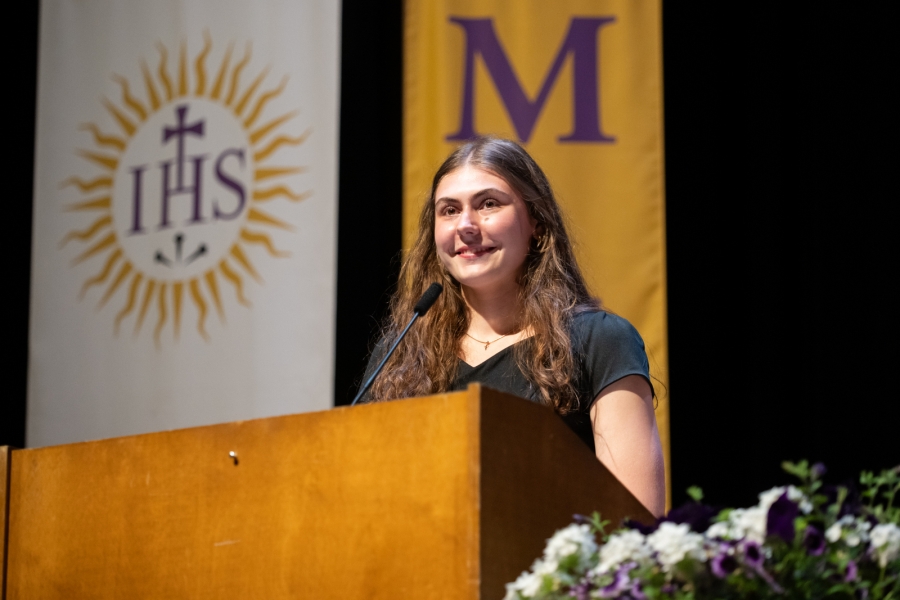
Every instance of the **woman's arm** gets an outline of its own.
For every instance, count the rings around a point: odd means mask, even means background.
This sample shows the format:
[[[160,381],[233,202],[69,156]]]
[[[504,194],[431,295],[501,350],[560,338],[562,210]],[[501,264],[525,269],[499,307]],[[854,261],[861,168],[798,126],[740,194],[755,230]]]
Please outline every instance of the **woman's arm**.
[[[611,384],[599,393],[590,412],[597,457],[624,486],[655,516],[661,516],[665,510],[665,470],[660,440],[654,412],[651,388],[643,376],[629,375]]]

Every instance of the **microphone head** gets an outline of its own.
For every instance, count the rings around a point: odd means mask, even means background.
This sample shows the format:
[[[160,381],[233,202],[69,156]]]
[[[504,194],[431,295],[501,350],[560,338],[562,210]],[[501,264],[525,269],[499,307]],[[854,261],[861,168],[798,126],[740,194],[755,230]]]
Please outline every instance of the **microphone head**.
[[[443,290],[443,286],[436,282],[431,284],[414,307],[414,312],[420,316],[423,316],[427,312],[437,299]]]

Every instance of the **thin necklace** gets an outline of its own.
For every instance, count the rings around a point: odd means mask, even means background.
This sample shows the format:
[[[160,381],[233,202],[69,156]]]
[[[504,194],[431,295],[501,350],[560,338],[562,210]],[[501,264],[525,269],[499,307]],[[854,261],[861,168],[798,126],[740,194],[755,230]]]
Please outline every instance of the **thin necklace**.
[[[475,341],[484,344],[484,349],[487,350],[490,344],[494,343],[505,337],[511,334],[505,334],[491,341],[485,341],[479,340],[470,335],[471,334],[466,333],[466,335]]]

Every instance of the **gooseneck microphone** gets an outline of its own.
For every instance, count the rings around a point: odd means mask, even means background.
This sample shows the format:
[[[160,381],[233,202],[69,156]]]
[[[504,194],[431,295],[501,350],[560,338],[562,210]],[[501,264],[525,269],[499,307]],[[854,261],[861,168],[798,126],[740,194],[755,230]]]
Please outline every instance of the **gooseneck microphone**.
[[[434,303],[442,292],[443,288],[441,284],[437,283],[432,283],[419,300],[414,307],[414,313],[411,319],[405,328],[391,347],[384,358],[356,395],[350,406],[354,406],[358,401],[368,390],[378,375],[401,341],[405,336],[415,321],[426,313]]]

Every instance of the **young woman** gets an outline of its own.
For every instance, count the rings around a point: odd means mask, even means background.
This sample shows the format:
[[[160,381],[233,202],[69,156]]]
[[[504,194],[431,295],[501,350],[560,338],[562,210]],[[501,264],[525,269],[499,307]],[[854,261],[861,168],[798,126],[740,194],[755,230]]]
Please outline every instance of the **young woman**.
[[[596,454],[599,460],[655,515],[663,514],[665,498],[664,469],[646,355],[641,337],[628,322],[601,309],[598,299],[591,297],[574,256],[559,207],[544,173],[523,148],[511,141],[484,136],[467,143],[451,154],[434,176],[431,195],[422,210],[417,239],[404,261],[389,320],[368,367],[370,372],[407,322],[416,302],[432,282],[443,283],[444,291],[424,318],[411,329],[369,391],[366,401],[379,401],[463,389],[472,381],[552,406]]]

